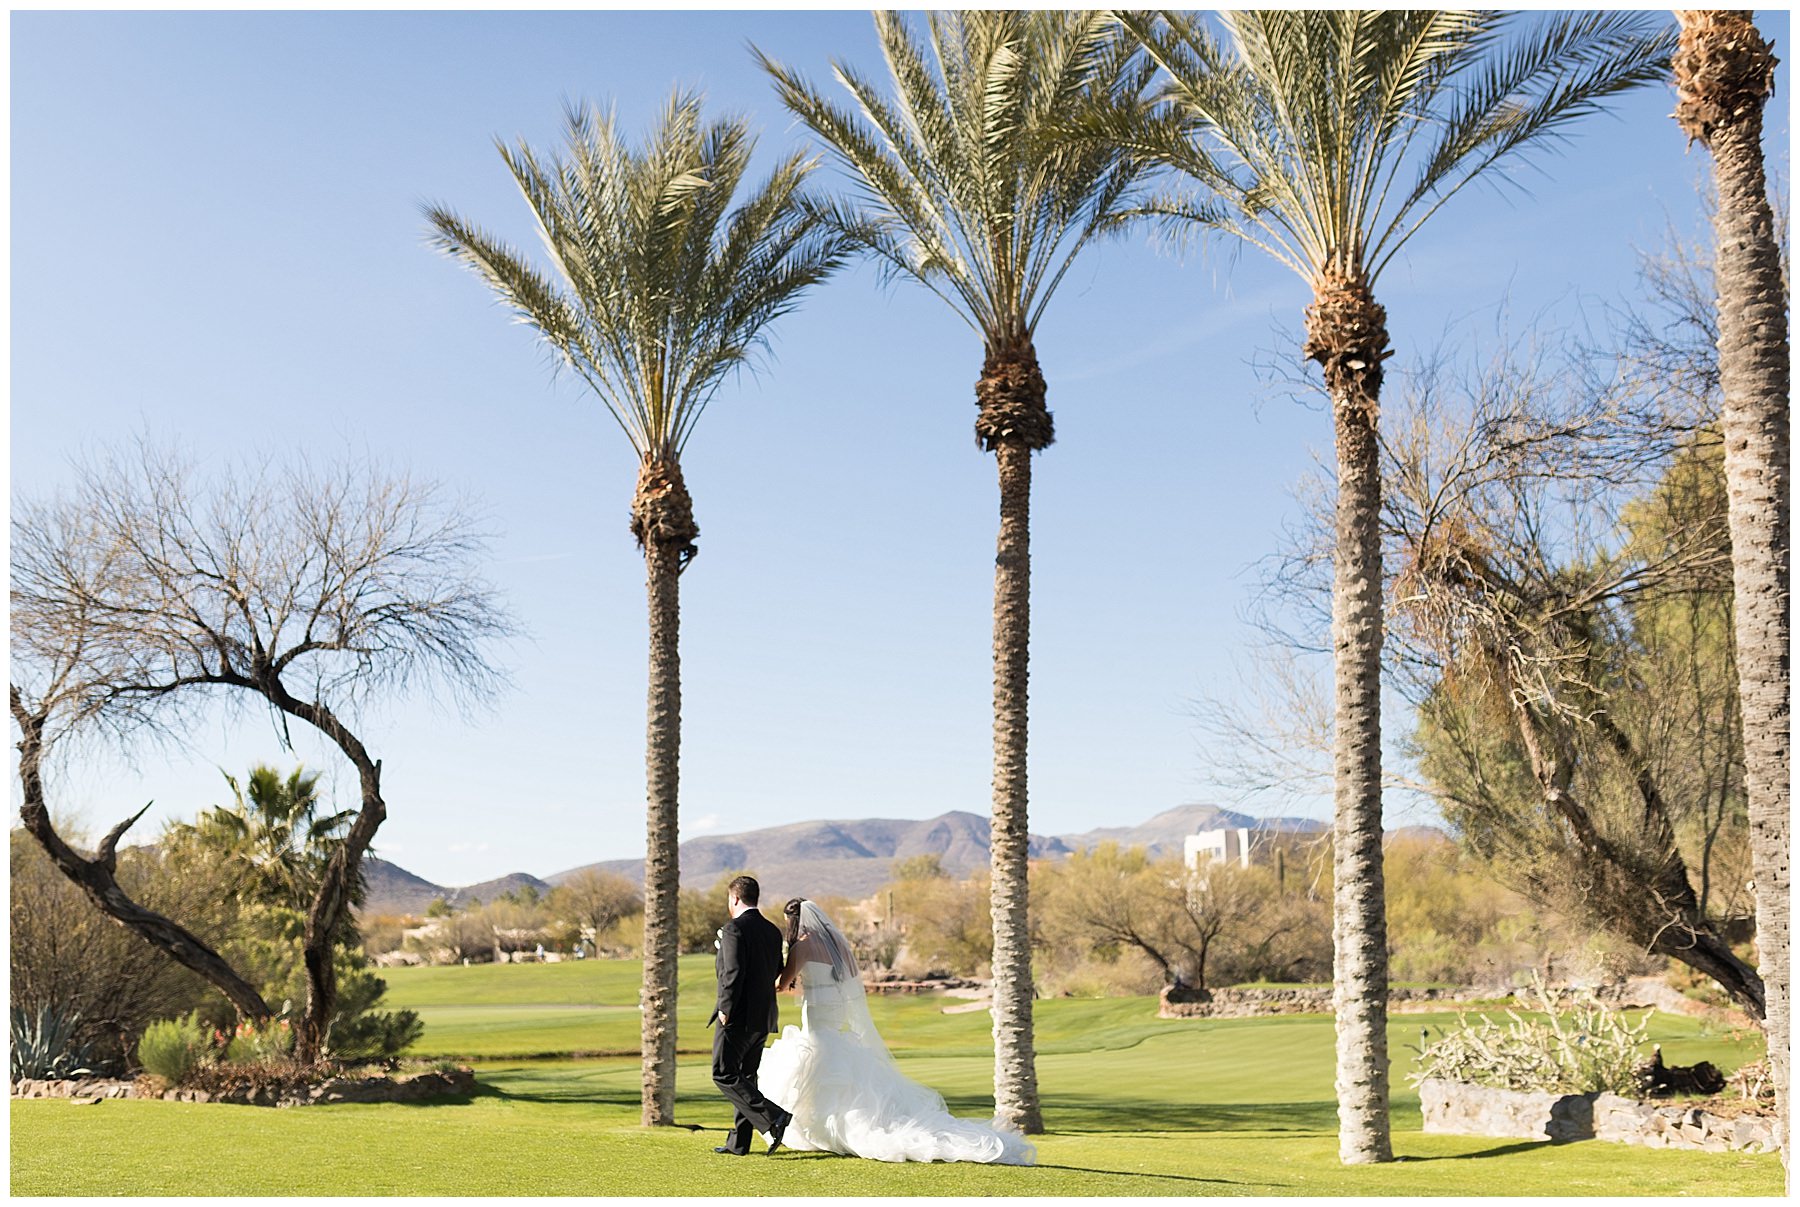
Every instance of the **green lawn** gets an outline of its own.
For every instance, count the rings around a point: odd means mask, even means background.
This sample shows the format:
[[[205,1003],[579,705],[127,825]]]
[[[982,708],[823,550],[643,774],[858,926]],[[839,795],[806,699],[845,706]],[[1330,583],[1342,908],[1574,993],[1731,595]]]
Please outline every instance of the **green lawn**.
[[[1416,1097],[1405,1079],[1421,1026],[1441,1026],[1450,1016],[1402,1015],[1391,1029],[1395,1066],[1395,1164],[1351,1169],[1338,1165],[1331,1088],[1332,1021],[1318,1016],[1206,1021],[1156,1020],[1153,999],[1054,1000],[1038,1004],[1039,1066],[1047,1125],[1036,1168],[892,1165],[808,1153],[731,1159],[710,1152],[730,1118],[698,1054],[681,1061],[677,1129],[638,1128],[636,1059],[555,1060],[477,1059],[481,1089],[470,1099],[420,1106],[339,1106],[284,1110],[145,1102],[13,1102],[12,1191],[25,1194],[502,1194],[881,1195],[1488,1194],[1775,1195],[1782,1185],[1776,1158],[1666,1152],[1593,1142],[1559,1146],[1420,1134]],[[419,1009],[429,1024],[421,1050],[528,1053],[630,1047],[636,1038],[635,965],[599,964],[400,970],[389,979],[393,1001]],[[979,1117],[991,1109],[991,1057],[985,1012],[943,1014],[956,1000],[930,996],[872,1000],[877,1020],[908,1073],[942,1091],[956,1112]],[[1730,1068],[1757,1053],[1753,1042],[1705,1033],[1692,1019],[1659,1017],[1652,1030],[1672,1062],[1706,1059]],[[683,962],[683,1047],[703,1042],[711,960]]]

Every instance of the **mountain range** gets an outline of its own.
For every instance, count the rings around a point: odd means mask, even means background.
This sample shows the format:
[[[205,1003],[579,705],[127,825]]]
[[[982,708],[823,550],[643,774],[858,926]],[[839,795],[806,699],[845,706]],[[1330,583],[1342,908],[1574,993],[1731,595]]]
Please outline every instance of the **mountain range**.
[[[890,880],[893,861],[917,855],[935,854],[946,872],[959,877],[989,864],[989,818],[954,810],[928,820],[874,819],[799,822],[736,834],[695,837],[679,844],[682,887],[710,889],[725,872],[749,869],[772,891],[865,898]],[[1180,855],[1186,836],[1205,829],[1244,828],[1312,832],[1328,829],[1327,823],[1305,818],[1258,818],[1209,804],[1185,804],[1165,811],[1138,825],[1102,827],[1079,834],[1029,837],[1033,859],[1062,857],[1109,840],[1124,846],[1145,846],[1152,856]],[[392,863],[373,857],[364,860],[368,892],[363,914],[420,914],[439,896],[455,907],[476,899],[487,901],[527,885],[543,893],[582,871],[610,871],[642,883],[643,859],[617,859],[577,866],[542,878],[519,872],[469,886],[450,887],[434,884]]]

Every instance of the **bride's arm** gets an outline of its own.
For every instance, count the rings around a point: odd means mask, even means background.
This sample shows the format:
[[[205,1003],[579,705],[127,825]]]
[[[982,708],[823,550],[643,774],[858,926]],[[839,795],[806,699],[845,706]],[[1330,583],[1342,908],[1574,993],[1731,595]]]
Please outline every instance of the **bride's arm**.
[[[801,947],[807,936],[802,934],[794,943],[790,944],[786,960],[776,979],[776,988],[778,992],[794,990],[797,986],[801,961],[800,957]]]
[[[786,962],[777,979],[777,991],[797,989],[803,975],[802,968],[809,960],[820,960],[819,941],[809,932],[801,929],[795,942],[790,944]]]

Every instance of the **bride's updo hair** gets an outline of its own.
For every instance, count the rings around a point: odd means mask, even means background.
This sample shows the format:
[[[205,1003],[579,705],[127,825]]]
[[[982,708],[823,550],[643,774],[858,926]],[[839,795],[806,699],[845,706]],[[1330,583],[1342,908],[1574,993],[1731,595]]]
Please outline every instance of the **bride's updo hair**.
[[[786,918],[785,939],[790,946],[797,942],[801,907],[806,899],[797,897],[787,901],[784,907]]]

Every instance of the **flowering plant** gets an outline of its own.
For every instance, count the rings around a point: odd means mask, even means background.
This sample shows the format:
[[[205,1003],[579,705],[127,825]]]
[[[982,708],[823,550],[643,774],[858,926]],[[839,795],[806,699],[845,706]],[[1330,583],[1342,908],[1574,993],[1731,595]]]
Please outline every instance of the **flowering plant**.
[[[272,1019],[260,1026],[249,1020],[241,1021],[229,1036],[216,1032],[224,1042],[224,1058],[227,1062],[241,1064],[256,1064],[267,1063],[287,1056],[294,1047],[295,1037],[287,1019]]]

